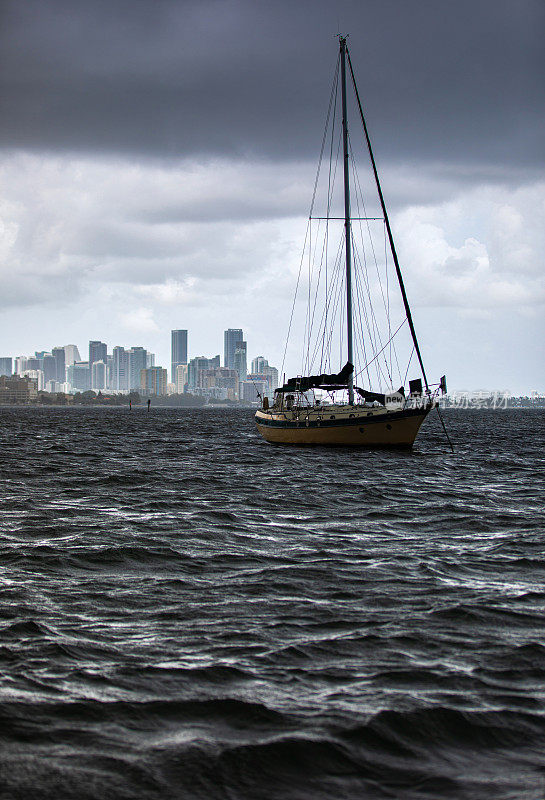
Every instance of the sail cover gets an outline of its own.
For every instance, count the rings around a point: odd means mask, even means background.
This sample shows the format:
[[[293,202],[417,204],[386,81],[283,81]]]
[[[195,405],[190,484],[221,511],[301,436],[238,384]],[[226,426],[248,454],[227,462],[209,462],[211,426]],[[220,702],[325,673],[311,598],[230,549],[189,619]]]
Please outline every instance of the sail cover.
[[[388,394],[377,393],[365,390],[358,387],[354,387],[355,391],[367,402],[377,402],[382,405],[386,405],[390,403],[402,402],[405,396],[404,386],[402,386],[397,390],[399,391]]]
[[[295,391],[304,392],[310,389],[317,388],[343,388],[347,386],[350,376],[353,372],[354,368],[353,364],[347,362],[340,372],[335,374],[325,374],[301,377],[290,378],[283,386],[276,389],[274,393],[283,393]]]

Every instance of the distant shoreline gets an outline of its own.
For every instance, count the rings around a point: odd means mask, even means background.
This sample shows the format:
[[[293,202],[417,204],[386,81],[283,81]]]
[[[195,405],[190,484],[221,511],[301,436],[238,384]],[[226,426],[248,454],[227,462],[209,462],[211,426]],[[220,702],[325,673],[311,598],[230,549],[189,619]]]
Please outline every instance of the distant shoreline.
[[[139,410],[148,411],[147,403],[134,403],[131,409],[128,404],[88,403],[90,404],[80,403],[75,404],[61,403],[57,404],[51,403],[0,403],[0,409],[6,408],[17,409],[64,409],[68,410],[77,409],[116,409],[129,412]],[[193,410],[197,409],[207,411],[218,409],[228,409],[244,411],[257,410],[258,406],[222,404],[202,405],[181,405],[155,404],[151,403],[150,412],[164,409],[173,410]],[[440,406],[441,411],[453,411],[457,412],[474,411],[523,411],[528,410],[545,411],[545,403],[541,405],[510,405],[493,407],[474,405],[476,406]]]
[[[7,408],[58,409],[64,409],[68,410],[77,409],[117,409],[129,412],[139,409],[147,412],[147,403],[134,403],[131,409],[128,404],[114,404],[100,403],[94,404],[76,403],[78,404],[66,403],[0,403],[0,409]],[[150,412],[165,409],[171,410],[190,409],[211,410],[220,408],[222,409],[245,410],[257,410],[257,406],[250,406],[223,404],[201,405],[197,404],[193,405],[181,405],[155,404],[151,403]]]

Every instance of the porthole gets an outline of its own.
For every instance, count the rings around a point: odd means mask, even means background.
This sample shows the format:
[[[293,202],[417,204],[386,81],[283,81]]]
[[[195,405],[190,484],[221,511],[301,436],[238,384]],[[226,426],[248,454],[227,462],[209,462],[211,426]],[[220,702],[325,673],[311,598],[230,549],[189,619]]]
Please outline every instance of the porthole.
[[[387,424],[386,427],[387,430],[391,430],[392,428],[391,424]]]

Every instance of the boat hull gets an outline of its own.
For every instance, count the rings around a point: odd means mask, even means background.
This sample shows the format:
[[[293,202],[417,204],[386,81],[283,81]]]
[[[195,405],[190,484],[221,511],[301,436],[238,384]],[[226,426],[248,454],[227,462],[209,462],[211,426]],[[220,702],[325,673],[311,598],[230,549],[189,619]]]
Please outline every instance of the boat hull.
[[[276,444],[362,447],[412,447],[421,425],[429,412],[431,407],[421,409],[413,409],[366,415],[355,413],[344,418],[327,420],[299,419],[279,419],[280,415],[260,411],[256,412],[256,423],[258,431],[267,442]]]

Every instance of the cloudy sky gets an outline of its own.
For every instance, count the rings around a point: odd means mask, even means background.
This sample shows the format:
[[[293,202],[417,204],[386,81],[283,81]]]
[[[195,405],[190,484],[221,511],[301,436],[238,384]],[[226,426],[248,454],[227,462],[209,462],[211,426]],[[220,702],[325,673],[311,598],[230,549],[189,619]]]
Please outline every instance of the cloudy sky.
[[[263,354],[280,367],[337,49],[336,32],[348,33],[350,50],[366,112],[415,321],[431,380],[446,372],[451,387],[544,391],[545,113],[545,4],[540,0],[271,0],[92,0],[3,0],[1,5],[0,248],[0,355],[17,355],[76,342],[84,356],[89,339],[149,347],[167,367],[171,328],[189,328],[190,356],[222,353],[225,327],[243,327],[250,357]],[[287,371],[298,371],[297,348],[288,350]]]

